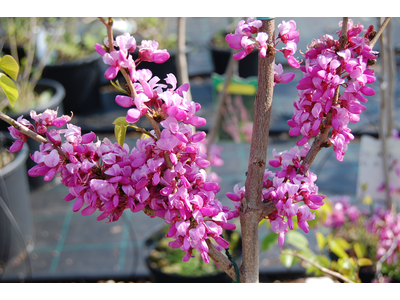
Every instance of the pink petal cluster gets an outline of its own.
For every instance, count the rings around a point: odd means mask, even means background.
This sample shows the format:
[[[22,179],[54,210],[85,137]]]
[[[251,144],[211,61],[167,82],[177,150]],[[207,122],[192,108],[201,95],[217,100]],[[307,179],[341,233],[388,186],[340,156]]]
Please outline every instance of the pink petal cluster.
[[[329,198],[332,202],[332,213],[327,213],[327,217],[324,223],[324,226],[335,228],[340,228],[344,223],[349,221],[355,223],[356,223],[358,219],[362,214],[360,210],[354,205],[350,205],[350,196],[333,196]]]
[[[13,153],[18,151],[21,150],[25,142],[27,142],[28,136],[27,136],[19,131],[13,126],[9,126],[8,129],[10,133],[10,135],[17,141],[14,141],[9,150],[9,152]],[[28,120],[24,119],[22,115],[21,116],[17,118],[17,121],[29,129],[33,129],[34,127]]]
[[[359,36],[363,29],[362,25],[353,26],[349,21],[348,38],[344,50],[339,50],[339,40],[334,40],[332,36],[326,35],[312,42],[309,49],[304,55],[306,60],[305,65],[300,67],[303,72],[303,77],[297,86],[300,99],[294,103],[294,115],[287,123],[292,129],[288,132],[292,136],[304,135],[297,143],[298,147],[304,145],[312,137],[318,134],[321,124],[327,120],[328,113],[330,116],[330,124],[333,128],[329,141],[333,146],[337,160],[342,161],[349,143],[354,137],[347,126],[349,122],[355,123],[359,121],[359,114],[366,109],[361,103],[367,102],[366,96],[374,95],[374,90],[366,85],[375,81],[374,70],[370,68],[369,60],[376,58],[375,54],[368,45],[369,40],[365,35]],[[336,87],[344,87],[343,91],[338,99],[337,103],[333,103]]]
[[[289,65],[295,68],[300,68],[300,63],[292,56],[296,53],[297,49],[297,44],[299,41],[299,31],[296,31],[296,22],[293,20],[286,22],[283,19],[282,22],[278,25],[279,33],[278,37],[285,45],[281,51],[287,59]],[[275,46],[280,42],[278,41]]]
[[[71,120],[71,116],[64,115],[60,117],[57,117],[57,111],[46,109],[43,113],[37,114],[33,109],[30,113],[31,118],[35,121],[34,126],[27,120],[21,116],[16,120],[21,124],[31,130],[36,130],[37,133],[42,135],[45,134],[50,140],[53,138],[51,133],[48,133],[47,130],[49,126],[62,127]],[[27,141],[28,137],[24,134],[19,131],[11,125],[8,129],[12,137],[16,139],[16,140],[12,145],[9,150],[9,152],[14,152],[18,151],[22,149],[24,143]],[[54,140],[55,144],[58,142]]]
[[[299,40],[299,31],[296,31],[296,23],[292,20],[288,22],[283,21],[282,23],[278,25],[280,32],[278,36],[272,44],[268,44],[268,35],[264,32],[259,32],[259,29],[262,25],[262,21],[252,18],[248,18],[247,21],[243,20],[240,20],[234,34],[229,34],[226,36],[226,40],[231,48],[241,50],[233,56],[236,60],[240,60],[244,58],[253,51],[254,47],[255,48],[260,50],[260,57],[266,57],[269,49],[282,52],[290,65],[296,68],[300,68],[300,64],[293,56],[297,50],[297,44]],[[275,65],[275,70],[274,83],[289,82],[294,78],[295,74],[293,73],[288,73],[283,76],[283,70],[281,65],[279,63],[279,66]],[[286,45],[282,50],[276,49],[277,44],[281,41]]]
[[[194,248],[200,252],[205,262],[209,262],[206,240],[212,237],[221,248],[228,248],[228,243],[221,236],[223,229],[232,230],[236,226],[227,222],[237,216],[237,212],[231,212],[229,207],[222,205],[216,195],[220,188],[218,183],[212,181],[203,168],[210,166],[205,154],[201,152],[201,143],[205,137],[205,132],[192,133],[190,125],[176,122],[177,127],[172,126],[173,121],[161,123],[165,127],[162,131],[161,138],[156,141],[151,138],[138,140],[135,148],[131,150],[126,144],[122,147],[117,143],[113,143],[106,138],[102,141],[95,141],[96,136],[93,132],[82,135],[80,127],[68,123],[66,129],[45,129],[53,142],[41,144],[40,148],[31,158],[38,164],[28,171],[30,176],[44,176],[44,180],[50,180],[56,175],[61,177],[61,182],[69,188],[69,194],[65,197],[66,201],[74,200],[73,212],[81,211],[84,216],[90,215],[97,211],[102,212],[96,219],[101,220],[108,218],[110,222],[118,220],[125,209],[136,212],[149,208],[155,212],[151,217],[162,217],[171,226],[167,236],[175,239],[170,246],[175,248],[179,247],[187,253],[183,260],[188,261]],[[168,168],[165,159],[165,152],[174,164],[172,169]],[[56,148],[57,144],[64,155],[60,155]],[[55,111],[47,111],[54,117]]]
[[[158,48],[158,43],[155,41],[142,41],[141,46],[138,46],[139,50],[139,57],[135,62],[131,55],[137,48],[135,37],[129,35],[129,33],[125,33],[125,34],[117,36],[113,44],[116,48],[116,49],[110,51],[108,38],[105,38],[104,43],[104,47],[99,44],[95,44],[95,49],[102,57],[104,63],[110,66],[106,71],[104,75],[106,79],[114,79],[117,75],[121,68],[125,68],[129,71],[131,79],[134,82],[138,80],[136,72],[136,68],[141,61],[145,61],[158,63],[162,63],[169,59],[170,56],[166,49],[160,50]]]
[[[315,210],[324,204],[323,200],[325,196],[318,195],[318,188],[314,183],[318,176],[309,171],[304,174],[304,169],[301,163],[309,151],[309,146],[307,143],[301,150],[296,146],[293,148],[277,154],[275,149],[273,150],[274,158],[268,162],[272,167],[279,168],[274,173],[266,168],[264,174],[262,196],[260,200],[264,202],[273,201],[277,209],[268,217],[273,231],[279,235],[278,241],[279,246],[283,246],[286,231],[294,229],[293,217],[296,217],[298,226],[306,233],[309,231],[307,221],[315,219],[315,214],[309,210]],[[233,193],[226,193],[227,197],[233,201],[236,209],[240,208],[240,201],[244,199],[245,187],[239,189],[236,185]],[[305,202],[301,206],[300,202]]]
[[[153,62],[158,63],[162,63],[169,59],[170,56],[166,49],[160,50],[158,48],[159,44],[155,41],[146,40],[141,41],[141,46],[138,46],[139,50],[139,59],[142,61]]]
[[[399,260],[398,255],[400,251],[400,214],[393,214],[390,210],[386,210],[381,207],[377,207],[377,208],[366,225],[367,231],[374,235],[378,236],[378,242],[376,252],[376,261],[383,257],[391,247],[395,241],[396,247],[394,251],[387,257],[386,262],[388,264],[396,263]]]

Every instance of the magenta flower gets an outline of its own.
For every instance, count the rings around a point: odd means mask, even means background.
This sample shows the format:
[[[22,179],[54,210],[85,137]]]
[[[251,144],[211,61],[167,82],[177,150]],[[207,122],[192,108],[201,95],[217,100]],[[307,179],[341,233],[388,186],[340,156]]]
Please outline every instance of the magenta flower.
[[[170,56],[166,49],[160,50],[158,50],[158,46],[159,46],[158,42],[154,41],[146,40],[141,41],[141,46],[138,46],[139,50],[139,59],[143,61],[153,62],[158,63],[163,63],[167,60],[168,60]]]

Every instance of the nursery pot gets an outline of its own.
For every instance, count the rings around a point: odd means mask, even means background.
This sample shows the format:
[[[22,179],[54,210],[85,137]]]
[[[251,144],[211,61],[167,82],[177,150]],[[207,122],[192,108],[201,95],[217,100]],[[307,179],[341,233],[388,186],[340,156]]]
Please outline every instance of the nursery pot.
[[[216,48],[210,41],[209,48],[211,52],[212,59],[214,67],[214,72],[221,75],[225,73],[229,60],[229,59],[232,54],[230,49],[222,49]],[[240,77],[245,78],[252,76],[258,76],[258,50],[254,50],[243,59],[239,61],[238,66],[238,72]]]
[[[38,83],[35,88],[35,92],[40,93],[44,91],[49,90],[52,92],[52,96],[49,102],[37,106],[33,108],[37,113],[41,113],[48,109],[58,110],[58,116],[61,116],[64,112],[62,105],[65,95],[65,91],[62,85],[58,82],[54,80],[48,79],[40,79]],[[29,183],[32,189],[34,189],[41,186],[45,183],[42,177],[29,177]],[[18,113],[13,113],[7,114],[15,120],[22,115],[33,124],[34,122],[30,117],[30,110],[28,110]],[[39,143],[31,138],[28,139],[29,152],[32,156],[35,151],[39,150]],[[8,131],[9,124],[1,120],[0,125],[0,131]],[[30,158],[26,162],[28,170],[36,165]]]
[[[62,84],[65,90],[65,98],[63,102],[63,106],[65,114],[70,114],[71,110],[75,114],[89,114],[94,108],[98,108],[100,104],[101,106],[99,87],[100,89],[100,64],[101,56],[96,52],[82,59],[70,61],[59,62],[53,65],[47,65],[44,69],[41,77],[55,80]]]
[[[145,246],[148,254],[147,254],[145,262],[151,274],[151,278],[152,282],[159,283],[231,283],[232,279],[224,272],[222,271],[216,274],[211,275],[199,276],[183,276],[176,274],[171,274],[163,272],[161,268],[157,267],[150,259],[150,252],[157,247],[157,242],[161,240],[165,235],[165,231],[161,229],[150,236],[145,242]],[[214,263],[210,257],[210,264]],[[239,241],[239,245],[241,246],[241,241]],[[184,254],[182,250],[182,258]]]
[[[26,162],[29,152],[26,144],[22,149],[16,153],[13,161],[0,170],[0,195],[1,199],[8,208],[13,216],[22,234],[26,246],[32,249],[34,242],[34,225],[32,219],[29,186],[26,166]],[[0,205],[0,267],[4,267],[9,259],[16,257],[24,251],[24,246],[18,233],[13,228],[10,221]],[[13,141],[11,138],[7,138],[7,146],[10,146]],[[9,136],[5,131],[4,134]]]

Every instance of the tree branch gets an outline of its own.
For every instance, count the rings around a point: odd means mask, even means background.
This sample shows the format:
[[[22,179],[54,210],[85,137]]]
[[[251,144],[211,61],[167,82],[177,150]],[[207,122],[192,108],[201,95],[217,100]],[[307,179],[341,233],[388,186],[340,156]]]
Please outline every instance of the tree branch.
[[[345,277],[341,274],[337,272],[331,270],[321,266],[318,264],[312,261],[300,254],[296,252],[287,252],[281,251],[281,253],[290,255],[295,256],[301,259],[306,262],[311,264],[323,272],[330,275],[340,279],[348,283],[356,283],[351,280]]]
[[[1,112],[0,113],[0,118],[12,126],[13,126],[19,131],[29,137],[40,143],[53,143],[48,139],[31,130],[22,124],[5,114]],[[59,155],[65,158],[66,158],[65,154],[61,151],[60,147],[57,146],[53,144],[54,148],[58,151]]]
[[[392,17],[387,17],[384,21],[379,30],[373,39],[370,43],[371,44],[369,44],[371,48],[373,48],[375,44],[378,40],[380,36],[383,32],[385,28],[389,22],[391,18]]]
[[[258,231],[258,224],[265,204],[261,201],[262,197],[263,179],[266,163],[267,150],[269,133],[273,93],[275,53],[270,51],[267,56],[263,58],[259,57],[259,62],[257,91],[254,105],[255,109],[254,121],[247,177],[245,184],[245,197],[242,201],[239,213],[241,223],[243,252],[243,262],[240,268],[241,282],[259,282],[259,254]],[[262,20],[262,26],[259,31],[268,33],[268,44],[273,44],[275,24],[275,19]]]

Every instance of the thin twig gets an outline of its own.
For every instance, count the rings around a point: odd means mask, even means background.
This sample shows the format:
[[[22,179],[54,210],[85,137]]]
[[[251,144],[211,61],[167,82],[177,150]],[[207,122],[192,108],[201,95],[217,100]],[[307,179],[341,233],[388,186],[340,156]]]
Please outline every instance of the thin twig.
[[[372,41],[371,41],[369,45],[372,49],[379,38],[380,36],[383,32],[383,31],[389,22],[391,18],[392,17],[387,17],[384,21],[379,30],[376,34]]]
[[[178,17],[178,26],[177,49],[177,58],[176,62],[177,66],[177,70],[178,84],[181,85],[189,81],[188,67],[186,55],[186,17]],[[192,101],[191,93],[189,88],[186,94],[186,98],[190,101]]]
[[[129,96],[133,99],[135,99],[137,94],[129,74],[124,68],[121,68],[120,70],[126,82],[129,92]],[[113,36],[112,31],[113,21],[111,17],[107,23],[103,18],[99,17],[100,21],[106,26],[107,30],[108,37],[109,43],[109,47],[110,51],[114,51],[113,40]],[[155,132],[158,139],[160,139],[161,135],[161,131],[158,124],[154,119],[152,115],[148,112],[146,112],[145,116],[151,124]],[[168,168],[172,170],[174,169],[174,166],[169,156],[167,151],[165,151],[164,154],[164,158],[166,162]]]
[[[233,57],[234,51],[232,50],[227,67],[225,71],[225,79],[224,84],[222,90],[218,93],[217,102],[215,109],[215,119],[211,128],[207,136],[208,143],[207,146],[207,152],[209,155],[210,151],[211,145],[215,142],[217,133],[219,129],[221,121],[222,113],[221,111],[228,93],[228,88],[232,78],[235,69],[238,63]]]
[[[337,272],[331,270],[321,266],[300,254],[296,252],[287,252],[281,251],[281,253],[290,255],[295,256],[301,259],[306,262],[311,264],[323,272],[330,275],[340,279],[348,283],[356,283],[351,280],[345,277],[341,274]]]
[[[13,126],[19,131],[29,137],[40,143],[53,143],[48,139],[31,130],[22,124],[5,114],[1,112],[0,113],[0,118],[12,126]],[[53,144],[54,147],[62,157],[66,158],[65,154],[62,151],[59,147]]]
[[[331,118],[331,112],[329,112],[324,122],[324,127],[316,137],[311,147],[309,152],[303,162],[304,170],[307,171],[310,167],[315,158],[319,152],[323,148],[323,144],[325,143],[330,131],[331,123],[330,116]],[[389,22],[390,18],[386,18],[381,27],[379,31],[374,38],[370,43],[371,48],[372,48],[382,33],[384,29]],[[347,27],[346,19],[349,18],[343,18],[342,30],[341,34],[340,41],[344,41],[348,39],[346,38],[342,37]],[[337,89],[335,97],[332,106],[333,106],[338,97],[339,89]],[[340,48],[344,47],[344,44],[341,43]]]
[[[385,132],[385,124],[387,121],[387,106],[386,108],[387,100],[387,64],[388,66],[386,51],[386,34],[383,34],[380,40],[380,46],[381,50],[380,53],[381,75],[381,80],[380,84],[381,94],[379,116],[379,139],[381,142],[383,178],[385,185],[385,190],[386,208],[391,210],[392,202],[392,198],[390,194],[390,182],[388,165],[387,156],[387,137],[390,132]],[[378,19],[381,21],[381,18]]]

